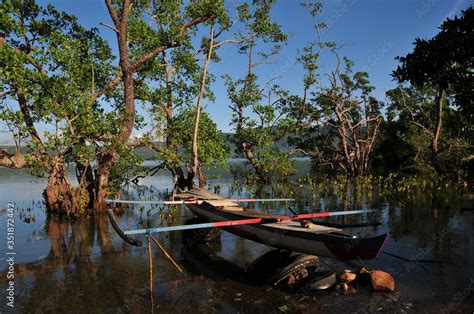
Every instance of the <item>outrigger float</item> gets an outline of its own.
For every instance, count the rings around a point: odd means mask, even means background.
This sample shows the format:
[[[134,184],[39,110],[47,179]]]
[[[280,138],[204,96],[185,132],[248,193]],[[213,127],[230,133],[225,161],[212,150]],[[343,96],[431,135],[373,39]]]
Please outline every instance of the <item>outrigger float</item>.
[[[263,201],[266,200],[238,199],[230,199],[203,189],[194,189],[177,195],[178,201],[170,201],[174,204],[185,204],[197,217],[210,222],[189,225],[153,228],[125,231],[124,235],[143,234],[149,235],[156,232],[164,232],[208,228],[221,228],[238,236],[276,248],[312,255],[329,257],[341,260],[360,259],[364,260],[373,259],[377,257],[388,238],[387,233],[373,237],[363,238],[343,233],[342,228],[330,227],[307,221],[306,219],[345,215],[361,214],[371,212],[367,210],[312,213],[291,216],[285,215],[271,214],[244,208],[239,205],[240,202]],[[129,201],[107,200],[111,203],[131,202]],[[276,199],[280,201],[288,201],[288,199]]]

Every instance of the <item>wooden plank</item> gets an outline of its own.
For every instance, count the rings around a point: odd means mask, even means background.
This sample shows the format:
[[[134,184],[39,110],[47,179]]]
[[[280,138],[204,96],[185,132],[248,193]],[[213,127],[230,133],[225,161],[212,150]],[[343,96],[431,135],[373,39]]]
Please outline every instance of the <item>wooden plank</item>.
[[[207,200],[203,201],[203,202],[216,207],[221,207],[226,206],[235,207],[239,206],[239,204],[229,199],[224,199],[222,200]]]
[[[221,208],[218,209],[225,211],[240,212],[244,212],[244,208],[243,208],[239,206],[225,206]]]
[[[337,228],[327,227],[319,225],[313,224],[308,228],[302,226],[300,222],[294,221],[289,221],[287,222],[266,224],[266,226],[270,226],[276,228],[276,229],[289,230],[304,232],[311,233],[318,233],[316,234],[325,233],[337,232],[341,232],[344,230]]]
[[[184,230],[197,229],[204,228],[221,227],[241,225],[259,224],[260,223],[272,224],[274,223],[269,223],[267,219],[257,218],[248,219],[232,220],[198,224],[176,226],[162,227],[133,230],[123,232],[127,235],[134,234],[149,234],[157,232],[164,232]],[[297,215],[286,218],[282,218],[278,223],[282,223],[294,220],[304,219],[311,218],[347,215],[360,214],[371,212],[374,210],[353,210],[351,211],[346,211],[326,212],[305,214]]]

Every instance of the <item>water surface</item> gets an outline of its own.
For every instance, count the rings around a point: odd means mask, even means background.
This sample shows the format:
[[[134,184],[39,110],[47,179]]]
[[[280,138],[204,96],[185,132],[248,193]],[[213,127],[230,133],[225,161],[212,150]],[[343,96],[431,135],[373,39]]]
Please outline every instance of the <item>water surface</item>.
[[[471,313],[474,309],[474,245],[473,240],[474,212],[466,209],[473,208],[472,193],[453,187],[440,187],[433,191],[420,190],[405,195],[381,193],[376,185],[357,190],[349,184],[304,185],[280,186],[276,189],[246,188],[235,184],[229,168],[211,173],[208,187],[228,197],[250,197],[256,194],[266,197],[295,197],[298,201],[290,206],[300,211],[375,208],[377,213],[363,216],[332,218],[333,222],[348,223],[364,221],[381,221],[381,226],[345,230],[355,234],[370,235],[388,232],[391,238],[377,259],[370,261],[337,262],[327,259],[321,260],[338,271],[348,268],[356,269],[363,267],[388,271],[395,277],[397,288],[394,293],[375,293],[361,286],[355,294],[345,295],[334,288],[323,291],[300,290],[296,292],[285,292],[270,287],[250,284],[246,277],[245,268],[254,260],[271,248],[225,233],[217,243],[190,248],[183,246],[180,232],[156,235],[158,239],[184,270],[180,274],[154,245],[153,252],[154,286],[153,299],[148,296],[149,282],[148,254],[146,247],[134,247],[124,243],[114,232],[106,217],[85,218],[75,222],[61,221],[47,217],[40,197],[46,181],[29,175],[27,171],[0,170],[0,286],[1,292],[0,313],[8,312],[139,313],[152,311],[188,313],[321,312],[462,312]],[[150,226],[182,224],[193,215],[184,206],[166,207],[156,206],[133,206],[117,217],[122,229],[135,229]],[[141,198],[158,199],[171,188],[172,180],[168,173],[160,172],[154,176],[140,180],[140,186],[130,185],[123,187],[123,197],[133,199]],[[6,240],[7,206],[9,202],[15,202],[15,273],[15,300],[13,309],[7,306],[8,269]],[[286,204],[269,203],[252,205],[261,210],[287,214]],[[305,160],[298,161],[302,173],[307,173],[310,167]],[[229,167],[235,167],[242,162],[234,160]]]

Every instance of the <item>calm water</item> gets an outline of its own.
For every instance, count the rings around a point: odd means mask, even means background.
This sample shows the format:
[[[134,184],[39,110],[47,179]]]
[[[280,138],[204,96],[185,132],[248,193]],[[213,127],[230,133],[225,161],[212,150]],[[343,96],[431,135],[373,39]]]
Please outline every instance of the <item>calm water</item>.
[[[271,249],[224,232],[219,242],[190,249],[183,246],[180,232],[156,235],[158,239],[183,268],[185,273],[178,273],[158,249],[153,246],[154,287],[153,305],[148,292],[148,255],[146,247],[133,247],[126,244],[115,234],[106,217],[87,218],[73,223],[47,218],[41,200],[41,193],[46,181],[29,176],[28,172],[0,169],[0,312],[51,313],[59,312],[86,313],[120,313],[165,312],[191,313],[318,312],[457,312],[473,313],[474,309],[474,211],[460,209],[473,207],[473,193],[444,187],[429,191],[420,189],[410,193],[381,193],[375,185],[356,190],[351,184],[300,185],[282,186],[274,189],[266,188],[259,190],[242,188],[235,184],[229,169],[211,172],[209,187],[226,196],[245,197],[257,194],[263,197],[295,197],[298,201],[291,206],[298,210],[311,210],[318,208],[333,210],[371,208],[378,209],[375,214],[353,217],[346,217],[330,221],[345,223],[376,220],[382,222],[380,226],[361,229],[347,229],[350,233],[369,234],[390,233],[391,238],[378,258],[371,261],[346,263],[323,260],[337,271],[349,268],[356,269],[363,266],[392,272],[398,288],[392,293],[374,293],[362,286],[356,293],[344,295],[334,288],[323,291],[302,290],[290,293],[264,286],[249,284],[244,270],[253,260]],[[182,224],[193,215],[184,207],[134,206],[117,218],[123,229],[134,229],[149,226]],[[171,186],[171,179],[167,172],[161,172],[153,177],[142,180],[139,186],[124,186],[123,198],[160,198]],[[8,202],[15,202],[14,287],[14,310],[7,306],[8,260],[6,241],[7,207]],[[285,204],[272,203],[256,206],[260,210],[285,213]],[[305,173],[310,169],[305,161],[298,161],[300,172]],[[230,167],[237,167],[241,162],[233,160]]]

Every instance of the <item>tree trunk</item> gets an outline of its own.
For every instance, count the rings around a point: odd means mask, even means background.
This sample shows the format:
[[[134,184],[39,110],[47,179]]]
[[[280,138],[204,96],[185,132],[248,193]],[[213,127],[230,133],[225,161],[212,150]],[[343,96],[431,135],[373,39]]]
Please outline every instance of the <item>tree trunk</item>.
[[[123,84],[124,100],[123,127],[116,141],[125,146],[129,139],[135,124],[135,89],[133,77],[134,71],[138,65],[130,66],[129,49],[129,44],[127,32],[127,27],[129,15],[133,2],[126,0],[124,1],[120,18],[117,11],[113,6],[111,0],[106,0],[106,6],[117,30],[116,34],[118,43],[119,55],[119,64],[121,71],[121,76]],[[97,210],[106,211],[106,206],[105,200],[107,196],[109,180],[112,168],[116,164],[120,157],[115,146],[111,145],[103,155],[99,157],[96,178],[94,208]]]
[[[433,165],[438,174],[445,173],[445,168],[440,159],[439,152],[439,141],[441,134],[442,127],[443,111],[443,101],[445,92],[443,88],[439,87],[436,99],[436,121],[435,128],[432,139],[431,143],[432,153],[432,157]]]
[[[181,167],[176,167],[175,170],[175,185],[174,190],[175,188],[176,192],[185,191],[186,189],[190,190],[190,189],[194,188],[194,179],[195,175],[192,171],[192,169],[187,169],[187,173],[186,175]]]
[[[209,49],[207,55],[204,65],[202,73],[199,92],[196,107],[196,112],[194,130],[193,134],[192,151],[193,160],[192,163],[192,171],[194,174],[197,173],[199,160],[198,159],[198,137],[200,118],[202,106],[202,100],[203,100],[206,81],[207,71],[212,55],[213,50],[214,28],[211,24]]]
[[[95,179],[94,172],[90,164],[85,165],[79,162],[76,162],[76,175],[79,186],[83,188],[88,194],[89,201],[87,207],[92,209],[94,205],[95,193]]]
[[[198,168],[197,168],[199,179],[199,186],[200,188],[204,188],[207,182],[206,178],[203,172],[202,165],[203,164],[199,164]]]
[[[242,147],[246,156],[247,159],[253,167],[255,171],[258,176],[261,183],[267,183],[269,182],[269,178],[265,175],[261,168],[258,164],[257,161],[254,156],[251,149],[249,148],[245,142],[242,142]]]
[[[95,190],[94,209],[101,211],[106,211],[106,203],[105,201],[107,197],[109,180],[112,168],[118,160],[119,156],[115,149],[111,147],[107,153],[99,158],[97,171],[95,179]]]
[[[82,191],[80,187],[73,187],[67,177],[67,170],[63,160],[56,160],[52,166],[52,170],[49,176],[47,186],[43,193],[43,195],[49,215],[50,214],[61,216],[65,216],[73,218],[77,216],[87,208],[87,196],[83,195]]]

